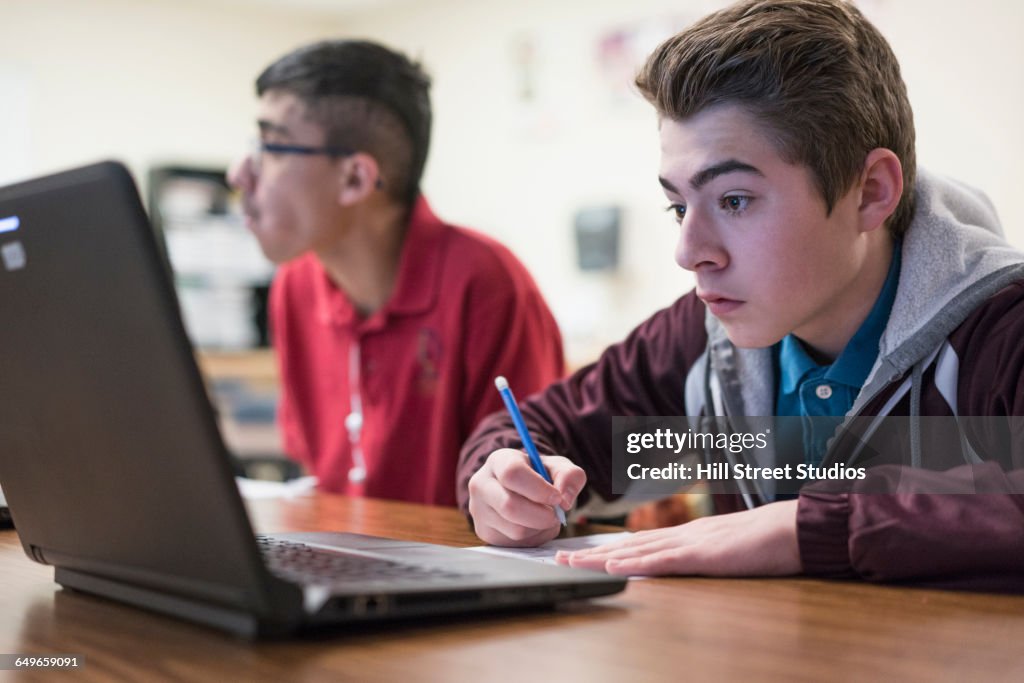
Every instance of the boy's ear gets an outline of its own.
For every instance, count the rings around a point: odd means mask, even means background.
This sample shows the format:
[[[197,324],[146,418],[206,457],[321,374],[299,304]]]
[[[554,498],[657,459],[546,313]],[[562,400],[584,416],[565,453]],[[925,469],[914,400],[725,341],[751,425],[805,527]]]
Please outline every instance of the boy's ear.
[[[884,226],[887,220],[897,208],[903,192],[903,178],[901,162],[895,153],[886,148],[877,148],[868,153],[865,160],[860,181],[861,199],[859,210],[862,232],[868,232]]]
[[[380,167],[376,159],[372,156],[363,152],[358,152],[340,160],[338,199],[339,203],[344,206],[350,206],[361,202],[382,186]]]

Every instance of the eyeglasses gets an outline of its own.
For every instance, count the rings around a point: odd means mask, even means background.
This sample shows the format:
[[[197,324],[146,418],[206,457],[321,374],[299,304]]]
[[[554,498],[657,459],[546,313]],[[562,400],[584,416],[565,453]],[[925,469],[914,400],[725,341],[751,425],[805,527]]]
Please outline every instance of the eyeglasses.
[[[249,156],[251,173],[255,176],[259,175],[264,154],[291,154],[309,156],[325,155],[331,157],[339,158],[351,156],[358,151],[349,148],[333,146],[310,146],[272,143],[257,139],[254,139],[251,144]],[[378,176],[375,183],[375,189],[383,189],[384,183],[383,178]]]
[[[320,147],[299,145],[271,143],[256,139],[251,142],[250,160],[252,172],[258,175],[262,163],[262,159],[265,154],[289,154],[309,156],[325,155],[332,157],[346,157],[355,154],[355,150],[343,147],[327,146]]]

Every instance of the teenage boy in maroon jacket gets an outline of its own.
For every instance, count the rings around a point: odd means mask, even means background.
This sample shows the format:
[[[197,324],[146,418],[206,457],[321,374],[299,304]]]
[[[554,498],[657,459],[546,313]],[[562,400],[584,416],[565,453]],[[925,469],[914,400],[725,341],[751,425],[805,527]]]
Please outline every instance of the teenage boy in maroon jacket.
[[[717,516],[636,535],[621,543],[559,556],[563,563],[621,574],[815,575],[1024,590],[1024,436],[1018,416],[1024,415],[1024,258],[1002,241],[992,207],[977,192],[916,170],[912,113],[896,59],[886,41],[852,4],[829,0],[748,0],[707,17],[660,46],[643,66],[636,83],[659,113],[661,146],[659,178],[680,228],[676,261],[696,275],[697,287],[606,351],[597,362],[524,403],[523,412],[555,484],[548,484],[530,470],[514,431],[501,412],[486,419],[464,446],[459,472],[460,500],[484,542],[501,545],[537,545],[559,532],[551,505],[582,514],[628,508],[612,491],[611,418],[617,415],[794,415],[803,417],[906,416],[913,431],[905,461],[927,465],[940,440],[918,425],[923,416],[1002,416],[1002,429],[959,429],[958,461],[933,470],[894,464],[866,469],[866,478],[845,487],[806,486],[795,499],[778,500],[742,511],[735,496],[715,496]],[[831,433],[807,426],[797,440],[806,463],[836,462]]]

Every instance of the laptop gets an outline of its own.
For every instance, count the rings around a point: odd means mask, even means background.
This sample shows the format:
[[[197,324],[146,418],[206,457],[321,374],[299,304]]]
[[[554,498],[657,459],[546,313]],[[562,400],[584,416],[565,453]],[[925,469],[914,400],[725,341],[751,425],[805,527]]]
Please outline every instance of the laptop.
[[[616,593],[626,586],[622,578],[439,546],[345,533],[301,533],[256,537],[234,480],[232,466],[180,317],[174,290],[130,174],[117,162],[106,162],[0,188],[0,417],[0,479],[24,550],[32,560],[55,566],[55,581],[62,586],[198,622],[248,637],[285,634],[320,625],[537,606]]]

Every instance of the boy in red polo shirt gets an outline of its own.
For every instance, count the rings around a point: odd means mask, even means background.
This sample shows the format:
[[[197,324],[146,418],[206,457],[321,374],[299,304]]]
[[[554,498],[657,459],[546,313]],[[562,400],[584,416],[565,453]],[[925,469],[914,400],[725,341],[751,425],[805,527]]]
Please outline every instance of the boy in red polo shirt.
[[[283,381],[279,415],[287,453],[304,464],[328,491],[454,506],[454,474],[459,447],[479,420],[502,406],[492,378],[504,374],[523,396],[542,388],[563,374],[562,342],[553,318],[529,273],[505,247],[479,234],[444,223],[434,215],[419,189],[430,138],[429,79],[416,63],[382,46],[366,41],[328,41],[301,48],[272,63],[257,79],[260,140],[254,151],[233,166],[229,180],[242,191],[246,221],[268,258],[281,265],[271,289],[269,321]]]

